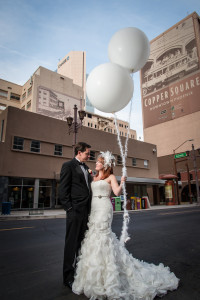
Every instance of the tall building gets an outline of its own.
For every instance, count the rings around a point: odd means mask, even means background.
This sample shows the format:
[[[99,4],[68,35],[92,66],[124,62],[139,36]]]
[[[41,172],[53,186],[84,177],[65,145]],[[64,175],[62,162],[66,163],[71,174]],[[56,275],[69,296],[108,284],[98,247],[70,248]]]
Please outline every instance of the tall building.
[[[147,62],[141,71],[141,86],[143,117],[144,135],[144,142],[153,143],[157,145],[157,151],[159,167],[159,173],[161,177],[165,174],[172,174],[177,175],[180,185],[176,184],[176,194],[179,195],[180,200],[185,202],[200,201],[199,193],[200,175],[200,135],[199,131],[200,125],[200,19],[196,12],[194,12],[154,39],[150,43],[150,56]]]
[[[83,88],[83,96],[84,100],[86,97],[86,88],[85,90],[86,82],[86,52],[84,51],[70,51],[64,58],[59,61],[57,68],[57,73],[73,80],[73,83]]]
[[[150,43],[150,56],[146,64],[141,71],[141,88],[143,113],[144,141],[157,144],[158,157],[172,154],[177,147],[187,140],[194,139],[194,144],[195,148],[200,148],[200,136],[199,132],[200,122],[200,32],[200,23],[199,16],[194,12],[154,39]],[[191,145],[186,143],[178,149],[181,152],[187,150]]]
[[[32,75],[26,83],[22,86],[0,79],[0,111],[4,110],[7,106],[13,106],[15,107],[62,120],[66,120],[66,116],[74,116],[74,105],[76,105],[78,109],[85,109],[87,113],[83,125],[84,126],[93,128],[97,130],[103,130],[111,133],[116,134],[114,123],[112,118],[105,117],[94,114],[94,109],[87,109],[92,106],[85,102],[85,61],[85,52],[77,51],[72,51],[60,61],[58,68],[58,72],[51,71],[43,67],[39,67]],[[120,135],[123,136],[127,135],[128,122],[118,120],[120,129]],[[130,129],[129,137],[136,139],[137,137],[135,130]]]

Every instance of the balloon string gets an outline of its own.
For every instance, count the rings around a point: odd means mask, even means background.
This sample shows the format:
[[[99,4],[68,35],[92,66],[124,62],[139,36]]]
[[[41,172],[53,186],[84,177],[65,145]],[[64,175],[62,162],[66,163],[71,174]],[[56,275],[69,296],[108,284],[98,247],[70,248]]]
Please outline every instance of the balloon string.
[[[117,138],[121,156],[122,160],[122,166],[123,164],[122,171],[122,176],[127,176],[126,161],[128,150],[128,143],[130,128],[130,121],[132,106],[132,98],[131,101],[129,115],[129,119],[128,123],[129,123],[127,131],[127,135],[126,137],[124,150],[121,140],[117,121],[117,117],[115,113],[114,116],[114,121],[117,133]],[[127,208],[127,199],[126,186],[125,182],[123,182],[122,187],[123,196],[124,200],[124,205],[123,222],[121,235],[120,239],[120,243],[124,245],[130,238],[128,234],[128,232],[129,214]]]

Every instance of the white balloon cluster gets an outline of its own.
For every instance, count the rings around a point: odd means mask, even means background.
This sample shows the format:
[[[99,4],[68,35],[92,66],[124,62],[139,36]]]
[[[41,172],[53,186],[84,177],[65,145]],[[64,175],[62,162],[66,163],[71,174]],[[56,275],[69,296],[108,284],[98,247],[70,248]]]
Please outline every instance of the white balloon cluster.
[[[108,55],[111,62],[100,65],[93,69],[87,79],[86,88],[87,96],[94,107],[103,112],[111,113],[119,111],[125,107],[128,104],[132,97],[134,88],[132,79],[130,73],[136,72],[144,66],[150,54],[150,47],[148,39],[144,33],[138,28],[131,27],[129,28],[125,28],[120,30],[113,35],[109,43],[108,50]]]

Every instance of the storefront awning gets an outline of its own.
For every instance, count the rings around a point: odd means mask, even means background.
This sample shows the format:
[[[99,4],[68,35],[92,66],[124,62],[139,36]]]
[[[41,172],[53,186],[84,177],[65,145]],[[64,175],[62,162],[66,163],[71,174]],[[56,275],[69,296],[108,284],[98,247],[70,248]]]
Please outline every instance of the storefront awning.
[[[158,178],[159,179],[155,178],[156,179],[152,178],[143,178],[131,177],[127,177],[127,181],[125,182],[130,183],[140,184],[155,185],[163,185],[165,184],[165,180],[162,180]],[[121,177],[122,176],[116,176],[117,180],[120,181]]]

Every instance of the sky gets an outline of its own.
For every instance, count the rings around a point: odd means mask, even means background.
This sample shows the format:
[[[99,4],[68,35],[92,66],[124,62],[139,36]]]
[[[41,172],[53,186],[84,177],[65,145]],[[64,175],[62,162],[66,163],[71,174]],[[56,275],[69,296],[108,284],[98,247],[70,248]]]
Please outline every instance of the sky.
[[[54,72],[57,68],[57,64],[69,51],[86,51],[86,71],[88,75],[97,66],[104,63],[109,62],[108,55],[108,45],[110,40],[114,33],[123,28],[130,27],[136,27],[142,30],[147,36],[149,41],[162,33],[175,24],[195,11],[200,15],[200,0],[138,0],[55,0],[0,0],[0,78],[9,81],[22,85],[26,82],[40,65]],[[140,87],[139,72],[133,73],[134,89],[132,102],[132,106],[130,127],[136,130],[138,138],[143,140],[143,129]],[[129,117],[130,102],[124,109],[117,113],[118,118],[128,121]],[[108,113],[103,115],[110,116]]]

